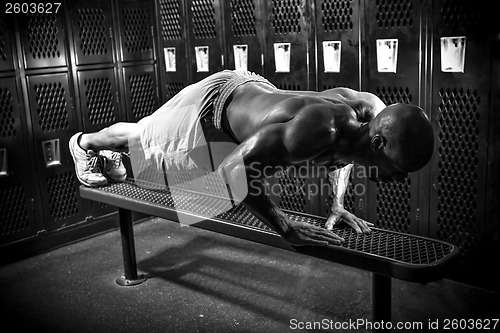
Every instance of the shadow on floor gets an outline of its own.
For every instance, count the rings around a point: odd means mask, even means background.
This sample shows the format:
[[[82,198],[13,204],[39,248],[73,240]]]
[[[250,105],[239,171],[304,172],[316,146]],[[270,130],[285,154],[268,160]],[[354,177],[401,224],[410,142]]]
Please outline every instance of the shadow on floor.
[[[15,332],[34,330],[41,332],[281,332],[315,331],[294,329],[302,325],[321,324],[323,328],[332,328],[343,323],[368,323],[371,319],[371,277],[369,273],[263,245],[190,227],[185,227],[160,219],[152,219],[135,226],[136,252],[140,271],[150,278],[142,284],[132,287],[118,287],[113,280],[123,273],[119,232],[115,231],[0,268],[0,311],[3,327],[13,326]],[[424,285],[393,280],[393,322],[421,322],[424,328],[437,319],[442,326],[444,319],[482,319],[498,317],[500,310],[498,294],[445,280]],[[371,332],[367,325],[357,327],[351,326],[345,332]]]

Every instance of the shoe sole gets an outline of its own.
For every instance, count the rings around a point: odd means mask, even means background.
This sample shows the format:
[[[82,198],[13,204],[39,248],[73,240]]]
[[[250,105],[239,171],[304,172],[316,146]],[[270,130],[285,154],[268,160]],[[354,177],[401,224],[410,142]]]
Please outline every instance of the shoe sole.
[[[97,187],[102,186],[107,184],[107,180],[106,179],[101,183],[91,184],[85,181],[79,176],[78,170],[78,166],[77,160],[75,156],[74,148],[78,143],[74,141],[76,141],[78,137],[79,136],[75,135],[70,138],[69,145],[69,149],[73,159],[75,168],[75,173],[79,181],[84,185],[90,187]]]

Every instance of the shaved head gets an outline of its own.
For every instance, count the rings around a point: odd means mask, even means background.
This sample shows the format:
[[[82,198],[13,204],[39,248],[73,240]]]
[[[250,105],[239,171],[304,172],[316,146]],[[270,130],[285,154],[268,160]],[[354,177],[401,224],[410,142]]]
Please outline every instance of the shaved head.
[[[388,106],[377,115],[370,124],[370,136],[380,135],[385,141],[384,152],[395,164],[400,170],[408,172],[414,172],[419,170],[428,163],[432,156],[434,147],[434,135],[432,126],[428,117],[420,107],[409,104],[398,103]]]

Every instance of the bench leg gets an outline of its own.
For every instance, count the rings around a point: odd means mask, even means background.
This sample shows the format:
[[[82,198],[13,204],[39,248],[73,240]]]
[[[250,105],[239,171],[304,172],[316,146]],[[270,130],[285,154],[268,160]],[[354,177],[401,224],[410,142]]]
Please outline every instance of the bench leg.
[[[130,210],[119,208],[119,219],[121,236],[123,260],[124,260],[124,275],[119,277],[114,281],[121,286],[131,286],[139,284],[146,280],[145,276],[139,275],[138,276],[137,269],[134,238],[132,218],[132,213]]]
[[[392,295],[391,288],[391,278],[380,274],[372,273],[372,301],[373,321],[378,323],[382,322],[386,323],[391,321],[391,299]],[[374,330],[377,331],[383,331],[381,330]],[[386,332],[389,330],[385,330]]]

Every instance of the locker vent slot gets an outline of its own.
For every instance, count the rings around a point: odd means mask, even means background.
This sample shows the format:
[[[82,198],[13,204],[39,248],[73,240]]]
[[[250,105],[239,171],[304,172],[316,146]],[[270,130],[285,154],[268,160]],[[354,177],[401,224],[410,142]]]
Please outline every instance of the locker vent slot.
[[[410,205],[411,193],[411,180],[408,176],[404,183],[377,183],[377,218],[376,225],[388,229],[403,232],[408,232],[410,225],[410,217],[411,209]],[[408,87],[384,87],[376,87],[376,94],[387,106],[395,103],[411,103],[413,99]]]
[[[414,6],[413,2],[409,0],[376,0],[376,8],[377,6],[376,18],[379,28],[383,29],[404,28],[411,28],[413,25],[413,19],[412,17]]]
[[[343,0],[339,1],[331,0],[324,0],[321,5],[322,15],[322,23],[323,27],[326,32],[339,31],[343,31],[352,30],[354,26],[352,19],[353,12],[353,8],[351,6],[352,0]]]
[[[401,232],[408,232],[410,225],[410,215],[411,211],[410,204],[411,193],[410,192],[411,182],[410,178],[406,178],[404,183],[377,183],[377,217],[376,226]]]
[[[301,14],[300,10],[301,2],[300,0],[272,0],[272,14],[273,16],[272,25],[276,34],[283,34],[300,33],[301,31],[300,20],[301,22]]]
[[[477,156],[480,146],[478,141],[480,116],[479,109],[480,99],[477,92],[463,89],[442,89],[438,90],[441,98],[439,109],[439,123],[440,131],[439,135],[438,190],[438,238],[449,240],[460,246],[463,255],[467,255],[477,244],[476,224],[477,202],[478,187],[477,186],[479,161]]]
[[[78,22],[80,29],[80,33],[81,43],[80,48],[85,56],[93,55],[103,55],[108,53],[108,50],[106,46],[107,40],[107,29],[104,24],[105,20],[105,16],[102,9],[78,9]]]
[[[398,87],[376,87],[376,94],[386,105],[390,105],[396,103],[405,103],[412,104],[412,96],[410,93],[408,88]]]
[[[49,200],[50,210],[50,215],[56,220],[62,220],[77,215],[79,211],[77,198],[76,194],[78,190],[76,179],[73,172],[68,172],[50,176],[47,180]]]
[[[255,6],[252,0],[230,0],[231,11],[232,29],[234,36],[256,36],[255,20],[256,21],[254,13],[255,11]]]
[[[172,98],[173,97],[183,89],[185,85],[181,82],[169,82],[166,84],[167,100]]]
[[[66,107],[65,90],[61,83],[49,83],[47,84],[35,85],[34,88],[36,93],[36,97],[35,99],[38,105],[37,112],[39,116],[39,124],[43,132],[47,132],[63,130],[69,129],[68,113]]]
[[[16,185],[0,188],[0,236],[4,237],[25,230],[29,228],[27,205],[26,196],[24,189],[20,184]]]
[[[4,62],[8,61],[7,60],[7,54],[5,53],[6,45],[5,40],[4,38],[6,37],[3,30],[2,32],[2,29],[0,25],[0,59]]]
[[[109,123],[111,122],[115,122],[116,119],[114,111],[115,111],[113,101],[112,85],[108,78],[95,78],[83,80],[86,89],[85,93],[87,100],[87,106],[89,113],[89,119],[92,125]]]
[[[298,212],[305,212],[306,202],[306,196],[307,196],[305,184],[305,178],[299,177],[293,177],[285,174],[278,178],[278,183],[271,186],[271,194],[278,195],[280,196],[279,206],[284,209],[286,209]],[[277,185],[279,186],[276,188],[272,188]]]
[[[478,27],[483,25],[485,19],[482,14],[482,9],[484,12],[484,5],[479,5],[476,1],[466,0],[445,0],[441,9],[440,8],[440,13],[443,20],[445,26],[458,27]]]
[[[59,42],[57,37],[58,33],[57,25],[57,18],[55,14],[27,14],[28,20],[28,29],[29,51],[33,58],[36,59],[59,58],[61,55],[58,49],[58,44]]]
[[[301,89],[301,88],[300,84],[278,84],[276,85],[278,89],[294,91],[300,91]]]
[[[16,136],[16,131],[14,126],[15,124],[15,120],[13,112],[12,97],[11,93],[10,93],[9,89],[5,88],[0,88],[0,136],[4,138],[12,138]]]
[[[123,11],[125,34],[125,45],[128,52],[133,53],[146,52],[151,50],[150,43],[151,30],[150,27],[150,21],[148,13],[146,9],[138,8],[125,8]]]
[[[150,74],[142,74],[138,75],[130,75],[129,79],[131,96],[132,109],[132,113],[135,117],[139,119],[149,115],[155,111],[155,99],[154,94],[155,92],[154,87],[153,80]]]
[[[215,19],[215,12],[213,2],[213,0],[193,0],[191,8],[193,15],[194,34],[196,39],[211,38],[216,38]]]
[[[161,25],[163,40],[180,40],[182,37],[181,33],[181,29],[179,7],[179,1],[161,0],[160,3]]]

